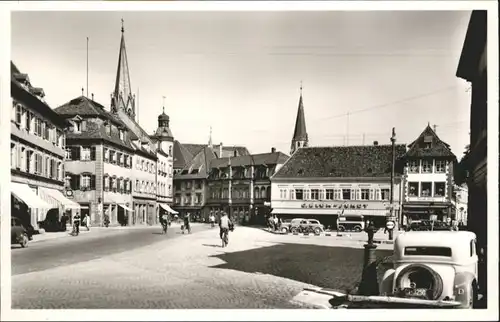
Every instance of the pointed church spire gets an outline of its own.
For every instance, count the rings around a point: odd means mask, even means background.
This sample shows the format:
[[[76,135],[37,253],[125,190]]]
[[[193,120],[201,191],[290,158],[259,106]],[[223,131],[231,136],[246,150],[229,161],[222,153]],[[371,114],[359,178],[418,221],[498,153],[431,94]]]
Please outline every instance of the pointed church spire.
[[[119,54],[117,72],[114,93],[114,98],[112,104],[115,110],[123,110],[132,117],[135,118],[135,100],[132,92],[129,72],[128,61],[126,51],[125,41],[124,34],[124,21],[122,18],[121,21],[122,25],[121,30],[121,38]]]
[[[303,147],[308,145],[308,136],[306,127],[303,102],[302,93],[302,83],[301,81],[299,103],[294,132],[291,145],[291,154],[293,154],[298,148]]]
[[[211,149],[213,147],[212,140],[212,128],[210,125],[210,129],[209,138],[208,145]]]

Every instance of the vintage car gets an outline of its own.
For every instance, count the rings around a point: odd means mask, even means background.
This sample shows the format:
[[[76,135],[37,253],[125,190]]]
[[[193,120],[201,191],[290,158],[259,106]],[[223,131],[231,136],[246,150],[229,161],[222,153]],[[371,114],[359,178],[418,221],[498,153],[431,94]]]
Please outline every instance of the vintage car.
[[[319,234],[324,231],[324,227],[318,220],[314,219],[293,218],[289,223],[283,223],[280,229],[281,232],[286,233],[290,232],[295,233],[303,233],[307,232],[308,233]]]
[[[21,222],[18,218],[14,217],[11,217],[11,243],[12,245],[17,244],[21,245],[22,248],[27,247],[29,239],[29,236],[27,231],[23,226]]]
[[[432,306],[432,301],[437,306],[454,306],[460,308],[472,308],[476,305],[478,298],[478,257],[476,253],[476,234],[466,231],[413,231],[400,234],[395,241],[393,257],[393,268],[386,271],[380,284],[380,297],[386,297],[387,301],[429,304]]]

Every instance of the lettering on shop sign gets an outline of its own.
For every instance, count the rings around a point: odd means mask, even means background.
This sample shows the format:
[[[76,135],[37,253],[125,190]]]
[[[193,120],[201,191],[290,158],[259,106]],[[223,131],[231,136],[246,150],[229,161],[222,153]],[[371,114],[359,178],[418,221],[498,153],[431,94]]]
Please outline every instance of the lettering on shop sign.
[[[304,203],[300,206],[303,208],[317,208],[321,209],[326,208],[326,209],[330,208],[337,209],[366,209],[368,208],[368,204],[338,204],[318,203]]]

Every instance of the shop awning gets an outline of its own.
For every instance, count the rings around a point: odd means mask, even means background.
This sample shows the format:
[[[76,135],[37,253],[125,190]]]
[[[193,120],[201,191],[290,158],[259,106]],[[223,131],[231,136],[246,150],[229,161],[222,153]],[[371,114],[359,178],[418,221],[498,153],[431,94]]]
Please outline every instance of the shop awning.
[[[122,204],[118,204],[119,206],[128,211],[134,212],[133,211],[133,209],[126,206]]]
[[[49,209],[56,208],[43,200],[26,184],[11,182],[11,193],[15,195],[19,199],[25,203],[29,208],[36,209]]]
[[[170,213],[174,214],[178,214],[178,212],[174,210],[167,204],[160,203],[159,205],[165,210]]]
[[[39,187],[39,192],[49,196],[54,199],[66,209],[80,209],[81,207],[79,204],[71,200],[66,197],[59,191],[54,189]]]

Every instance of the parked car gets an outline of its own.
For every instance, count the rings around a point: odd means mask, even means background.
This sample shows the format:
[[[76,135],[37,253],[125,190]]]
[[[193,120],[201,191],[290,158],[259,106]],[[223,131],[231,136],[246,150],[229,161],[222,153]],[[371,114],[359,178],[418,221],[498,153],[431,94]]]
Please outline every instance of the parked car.
[[[360,232],[364,230],[365,226],[365,223],[363,219],[363,216],[339,216],[337,220],[337,229],[339,232],[350,231]]]
[[[13,217],[11,219],[11,244],[20,244],[23,248],[27,247],[28,243],[30,239],[27,231],[22,224],[20,219]]]
[[[288,222],[283,222],[280,230],[284,233],[292,232],[303,233],[307,232],[317,234],[324,232],[324,227],[319,221],[315,219],[310,219],[296,218]]]
[[[380,295],[385,298],[388,303],[406,302],[416,304],[442,306],[452,306],[462,308],[473,308],[478,302],[478,257],[476,253],[476,234],[466,231],[413,231],[400,234],[395,241],[393,257],[393,267],[384,273],[380,287]]]

